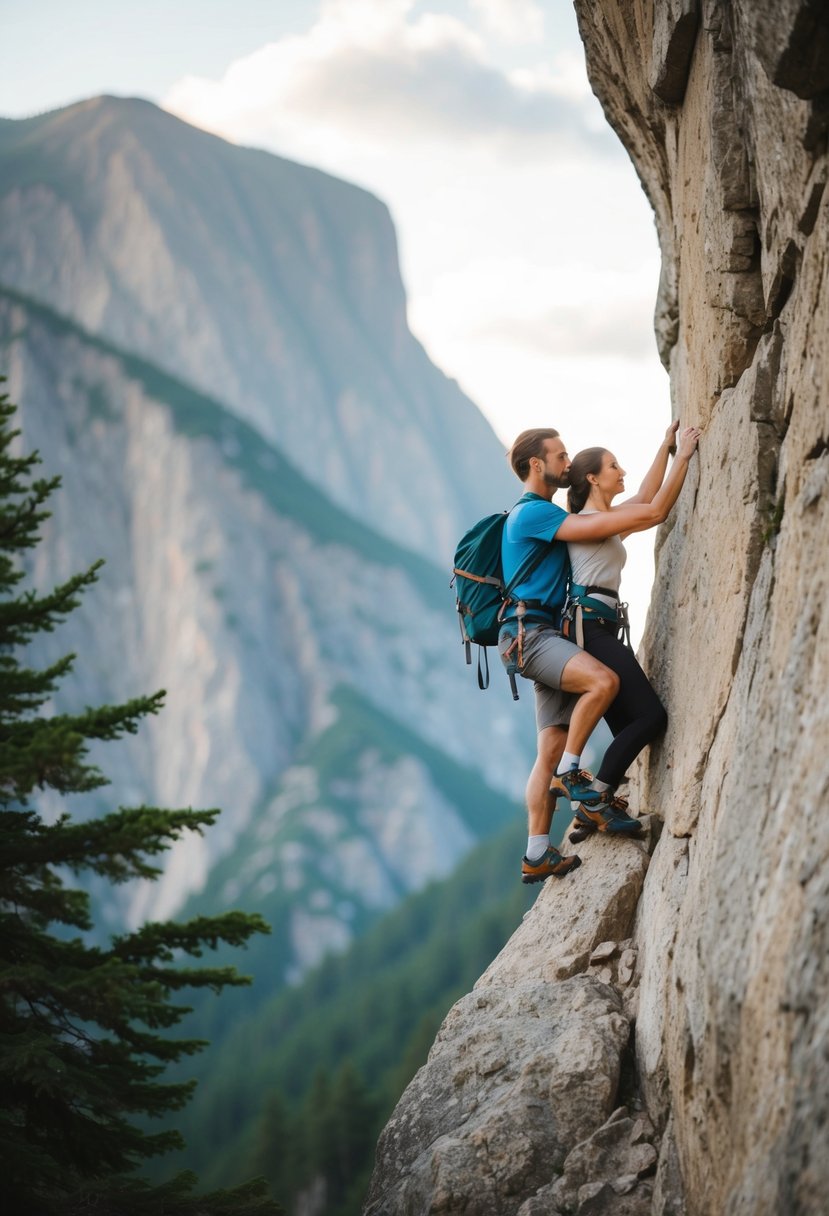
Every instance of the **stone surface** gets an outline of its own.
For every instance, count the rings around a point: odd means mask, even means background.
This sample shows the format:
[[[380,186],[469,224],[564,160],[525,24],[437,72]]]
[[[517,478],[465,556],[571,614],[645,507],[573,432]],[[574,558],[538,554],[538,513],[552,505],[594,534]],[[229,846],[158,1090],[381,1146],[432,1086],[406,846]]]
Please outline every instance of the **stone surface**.
[[[677,103],[682,101],[685,91],[699,23],[700,0],[665,0],[654,7],[653,36],[649,82],[652,89],[664,102]]]
[[[628,1195],[637,1189],[638,1181],[654,1171],[659,1155],[652,1144],[635,1137],[637,1130],[637,1124],[624,1109],[573,1149],[564,1162],[561,1176],[553,1185],[550,1192],[553,1203],[565,1210],[581,1212],[588,1197],[595,1202],[599,1197],[610,1200],[613,1195]],[[650,1199],[650,1188],[637,1194],[636,1202],[641,1206],[645,1193]],[[595,1212],[607,1210],[598,1206],[588,1209]]]
[[[681,106],[668,106],[652,92],[652,47],[674,4],[576,0],[591,78],[612,124],[629,150],[654,207],[663,257],[658,327],[676,415],[704,428],[694,486],[658,539],[658,571],[643,651],[670,713],[668,734],[639,767],[637,798],[666,819],[644,887],[634,935],[638,969],[637,1063],[650,1112],[671,1138],[663,1147],[654,1195],[655,1213],[814,1216],[824,1212],[829,1177],[824,1131],[829,1118],[827,1037],[829,888],[821,876],[829,850],[829,819],[819,811],[829,790],[829,615],[826,611],[829,532],[829,482],[825,457],[829,435],[829,330],[826,108],[819,96],[827,85],[826,6],[808,0],[704,2]]]
[[[641,845],[633,841],[612,840],[597,834],[577,846],[584,865],[565,879],[546,882],[534,905],[506,947],[478,981],[476,987],[527,980],[551,981],[565,978],[587,969],[592,951],[612,935],[623,938],[629,935],[648,864],[648,856]]]
[[[646,1142],[647,1122],[631,1119],[617,1101],[631,1031],[620,991],[596,976],[589,957],[600,943],[628,943],[649,855],[638,843],[595,836],[579,845],[583,866],[563,880],[548,880],[522,924],[470,993],[447,1016],[426,1063],[403,1095],[378,1144],[376,1165],[365,1209],[368,1216],[395,1216],[399,1213],[468,1212],[491,1214],[551,1212],[550,1187],[569,1154],[605,1126],[604,1135],[626,1143],[608,1168],[614,1179],[641,1170],[645,1154],[657,1152]]]
[[[519,980],[508,987],[492,984],[463,998],[448,1014],[425,1065],[407,1088],[379,1141],[375,1171],[365,1206],[367,1216],[475,1212],[485,1216],[513,1213],[557,1172],[585,1128],[600,1126],[612,1108],[619,1081],[620,1057],[630,1030],[617,995],[589,976],[576,976],[559,984]]]
[[[813,98],[829,89],[829,12],[823,0],[780,0],[775,4],[760,5],[752,29],[752,46],[772,82],[795,93],[799,98]]]

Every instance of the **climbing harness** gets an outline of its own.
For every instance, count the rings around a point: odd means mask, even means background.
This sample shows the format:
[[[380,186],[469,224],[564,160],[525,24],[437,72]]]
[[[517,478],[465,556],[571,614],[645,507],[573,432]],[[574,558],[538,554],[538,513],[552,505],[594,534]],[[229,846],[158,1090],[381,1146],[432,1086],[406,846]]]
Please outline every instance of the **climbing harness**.
[[[585,619],[604,624],[608,627],[615,626],[617,638],[631,650],[628,604],[619,600],[617,591],[596,585],[579,585],[571,582],[564,610],[562,631],[564,636],[584,649],[583,623]],[[593,596],[601,595],[614,599],[617,604],[614,608]]]
[[[511,603],[516,602],[515,618],[516,633],[507,649],[503,652],[502,657],[509,680],[513,700],[519,699],[515,678],[516,674],[523,671],[524,659],[524,646],[526,631],[526,620],[528,609],[532,617],[538,617],[538,620],[532,620],[531,624],[541,623],[552,624],[552,618],[541,601],[528,599],[517,601],[505,600],[498,617],[503,617],[503,612]]]

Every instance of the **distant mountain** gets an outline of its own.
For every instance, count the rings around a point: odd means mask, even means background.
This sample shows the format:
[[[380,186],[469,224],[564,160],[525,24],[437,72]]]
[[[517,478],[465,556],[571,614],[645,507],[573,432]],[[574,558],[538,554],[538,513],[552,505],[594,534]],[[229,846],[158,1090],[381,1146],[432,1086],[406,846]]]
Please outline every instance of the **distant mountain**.
[[[463,661],[449,580],[453,541],[479,515],[508,505],[518,496],[496,437],[473,404],[431,364],[408,329],[388,210],[369,194],[319,173],[214,139],[143,103],[100,99],[40,118],[0,123],[0,372],[18,406],[23,448],[40,450],[44,473],[62,475],[31,571],[36,586],[48,587],[104,557],[101,578],[63,628],[36,643],[36,664],[75,651],[78,671],[63,685],[55,710],[115,702],[165,687],[165,709],[137,733],[94,754],[113,784],[68,804],[76,816],[93,816],[118,805],[221,806],[219,823],[168,852],[158,884],[91,885],[99,933],[153,919],[241,907],[264,914],[273,932],[230,961],[256,975],[253,988],[197,1004],[192,1026],[216,1044],[187,1071],[203,1081],[185,1123],[199,1160],[220,1177],[235,1151],[291,1189],[270,1149],[273,1092],[284,1090],[294,1118],[306,1096],[292,1074],[292,1050],[310,1070],[348,1053],[382,1115],[455,992],[484,965],[529,900],[516,874],[524,828],[520,800],[534,745],[531,688],[515,706],[500,670],[482,695]],[[334,976],[333,958],[366,939],[366,951],[349,962],[372,1006],[370,1039],[341,968],[318,1029],[304,975]],[[495,856],[474,850],[509,825],[515,841]],[[267,1070],[252,1086],[247,1048],[254,1039]],[[315,1117],[300,1135],[317,1136]]]
[[[100,760],[114,787],[82,801],[82,813],[119,802],[222,806],[220,823],[205,836],[184,840],[171,852],[161,880],[106,895],[105,917],[113,925],[173,914],[200,889],[210,907],[238,902],[260,906],[278,922],[266,987],[298,975],[329,948],[342,948],[372,919],[431,878],[447,874],[475,842],[502,824],[519,797],[532,736],[529,703],[512,704],[505,680],[482,696],[462,658],[446,573],[338,510],[253,429],[218,403],[18,294],[0,292],[0,356],[21,407],[22,442],[41,451],[46,471],[63,477],[33,572],[39,586],[64,578],[102,556],[107,560],[100,581],[64,627],[38,646],[41,661],[75,650],[82,658],[64,694],[77,707],[166,687],[166,708],[135,737],[106,747]]]
[[[531,689],[515,705],[497,666],[485,695],[464,664],[448,577],[454,540],[479,515],[508,506],[518,496],[495,435],[471,402],[431,364],[407,328],[393,232],[387,210],[367,193],[309,169],[223,143],[144,103],[97,99],[39,119],[0,123],[0,369],[20,410],[21,446],[40,450],[44,473],[63,478],[30,573],[43,589],[105,557],[101,578],[63,628],[39,640],[34,659],[42,664],[74,650],[78,669],[56,700],[57,711],[119,701],[164,687],[166,708],[138,733],[94,753],[112,784],[68,805],[83,817],[121,805],[220,806],[218,825],[170,850],[158,883],[91,887],[98,930],[234,906],[261,911],[274,931],[233,962],[256,975],[253,989],[200,1005],[193,1021],[217,1045],[192,1070],[205,1081],[191,1127],[205,1154],[221,1151],[199,1120],[215,1124],[251,1098],[238,1123],[257,1129],[269,1091],[234,1086],[246,1024],[260,1037],[285,990],[359,941],[402,903],[437,880],[453,884],[466,857],[478,858],[459,877],[476,892],[463,941],[486,937],[492,907],[526,898],[516,873],[524,827],[520,803],[535,741]],[[431,1019],[469,967],[449,950],[436,989],[418,980]],[[514,852],[491,871],[474,849],[511,823],[516,829]],[[391,1094],[390,1058],[370,1065],[351,1047],[368,1084]],[[403,954],[416,958],[417,931],[431,923],[421,903]],[[384,956],[368,951],[366,990],[372,965],[392,975]],[[379,1044],[388,1009],[373,1011]],[[282,1085],[281,1065],[271,1061],[270,1084]]]
[[[194,386],[252,425],[333,500],[407,547],[446,561],[457,535],[480,515],[513,502],[517,491],[499,444],[477,408],[430,361],[408,329],[393,226],[386,207],[366,191],[264,152],[238,147],[192,127],[145,101],[101,97],[43,116],[0,124],[0,281]]]

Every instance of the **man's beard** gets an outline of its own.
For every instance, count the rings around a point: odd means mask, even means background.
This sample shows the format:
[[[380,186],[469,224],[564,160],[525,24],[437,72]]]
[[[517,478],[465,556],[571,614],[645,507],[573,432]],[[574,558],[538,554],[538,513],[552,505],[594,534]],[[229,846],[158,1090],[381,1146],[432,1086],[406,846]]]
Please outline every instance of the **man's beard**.
[[[568,489],[570,486],[569,474],[565,474],[558,476],[545,472],[543,478],[546,485],[554,489]]]

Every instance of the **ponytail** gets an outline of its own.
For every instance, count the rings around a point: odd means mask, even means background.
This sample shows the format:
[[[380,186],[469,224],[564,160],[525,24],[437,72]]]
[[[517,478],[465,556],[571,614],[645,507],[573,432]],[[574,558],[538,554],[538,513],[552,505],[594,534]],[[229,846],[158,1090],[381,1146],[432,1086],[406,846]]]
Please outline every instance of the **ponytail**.
[[[591,489],[591,484],[587,479],[589,474],[596,475],[601,471],[603,460],[607,450],[601,447],[594,447],[583,450],[575,455],[571,463],[568,476],[570,485],[567,496],[568,510],[572,513],[577,513],[582,510],[588,500]]]

